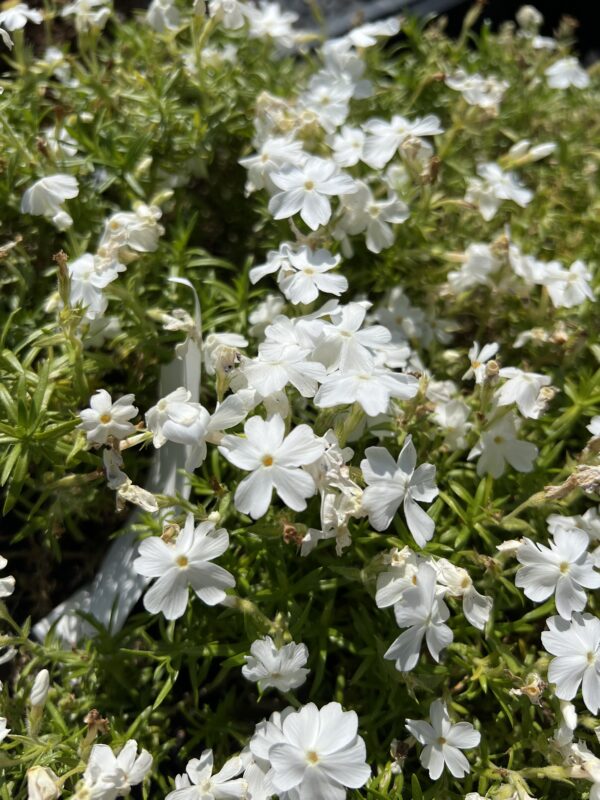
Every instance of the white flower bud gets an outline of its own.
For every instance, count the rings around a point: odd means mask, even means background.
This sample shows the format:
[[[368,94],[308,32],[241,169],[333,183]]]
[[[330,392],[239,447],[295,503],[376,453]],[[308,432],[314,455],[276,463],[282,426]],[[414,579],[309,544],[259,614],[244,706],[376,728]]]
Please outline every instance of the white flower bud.
[[[28,770],[27,777],[28,800],[57,800],[60,796],[62,791],[60,787],[60,779],[51,769],[46,767],[37,766]]]
[[[63,231],[67,229],[73,225],[73,220],[71,216],[65,211],[61,210],[52,217],[52,222],[59,231]]]
[[[37,675],[33,684],[30,695],[30,702],[32,707],[38,707],[42,708],[45,705],[48,694],[50,682],[50,677],[47,669],[42,669]]]
[[[517,11],[516,16],[517,23],[518,23],[522,30],[537,32],[543,23],[544,19],[542,14],[533,5],[524,5]]]
[[[544,158],[552,153],[556,150],[556,144],[553,142],[546,142],[532,147],[529,153],[531,160],[539,160]]]

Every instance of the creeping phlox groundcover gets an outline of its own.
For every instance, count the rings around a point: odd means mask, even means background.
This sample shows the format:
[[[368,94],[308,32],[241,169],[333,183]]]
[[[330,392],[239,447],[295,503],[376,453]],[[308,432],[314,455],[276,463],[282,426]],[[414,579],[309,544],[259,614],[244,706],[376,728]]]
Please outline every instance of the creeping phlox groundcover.
[[[597,295],[600,139],[598,68],[584,70],[570,50],[573,29],[567,19],[552,38],[541,36],[541,13],[528,6],[498,32],[472,30],[482,6],[468,13],[458,39],[446,39],[443,20],[383,20],[328,41],[294,28],[295,15],[272,3],[152,1],[148,10],[125,20],[103,0],[76,0],[35,10],[20,2],[0,10],[3,70],[0,86],[0,405],[0,481],[4,488],[0,567],[0,799],[114,800],[127,795],[155,800],[527,799],[600,799],[600,514],[600,352]]]

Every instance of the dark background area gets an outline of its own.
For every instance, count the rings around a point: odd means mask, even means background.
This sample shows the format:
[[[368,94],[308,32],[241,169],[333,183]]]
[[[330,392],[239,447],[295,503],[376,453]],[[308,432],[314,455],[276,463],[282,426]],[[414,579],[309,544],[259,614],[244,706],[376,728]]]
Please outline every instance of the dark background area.
[[[600,58],[600,2],[593,0],[543,0],[543,2],[530,3],[544,15],[544,24],[540,32],[544,36],[552,36],[563,16],[570,16],[579,22],[574,34],[577,40],[577,48],[582,58],[586,63]],[[485,5],[484,11],[480,20],[490,20],[495,29],[503,22],[515,19],[515,14],[524,3],[520,0],[490,0]],[[464,16],[473,3],[469,0],[465,2],[460,2],[444,12],[449,18],[449,32],[455,34],[459,32]]]

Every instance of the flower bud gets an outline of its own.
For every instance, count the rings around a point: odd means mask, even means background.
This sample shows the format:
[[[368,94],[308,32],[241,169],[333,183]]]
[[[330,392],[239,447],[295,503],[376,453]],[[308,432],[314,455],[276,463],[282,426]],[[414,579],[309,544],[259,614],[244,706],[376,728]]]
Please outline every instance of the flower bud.
[[[544,19],[542,14],[533,5],[524,5],[516,12],[516,19],[521,29],[530,32],[537,32],[543,23]]]
[[[46,767],[37,766],[28,770],[27,775],[27,780],[28,800],[55,800],[61,796],[60,779],[51,769]]]
[[[42,669],[37,675],[33,684],[30,695],[30,703],[33,708],[43,708],[46,702],[50,684],[50,677],[47,669]]]

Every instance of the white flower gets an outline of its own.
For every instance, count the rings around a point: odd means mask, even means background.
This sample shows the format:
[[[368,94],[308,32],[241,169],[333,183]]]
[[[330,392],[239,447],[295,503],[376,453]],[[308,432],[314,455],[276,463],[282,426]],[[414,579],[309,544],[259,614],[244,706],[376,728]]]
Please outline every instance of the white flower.
[[[210,414],[200,403],[190,402],[191,392],[182,387],[180,387],[160,400],[157,404],[147,411],[145,416],[147,428],[153,433],[153,442],[155,447],[160,448],[168,441],[189,445],[193,445],[206,436]]]
[[[542,405],[537,401],[541,388],[549,385],[551,381],[549,377],[538,373],[526,372],[517,368],[507,367],[499,369],[499,376],[508,379],[497,391],[495,395],[496,402],[501,406],[516,404],[521,414],[525,417],[538,419]]]
[[[488,473],[494,478],[498,478],[504,473],[506,462],[519,472],[532,472],[533,464],[538,454],[538,449],[534,444],[518,439],[517,418],[512,414],[508,414],[493,424],[482,433],[479,443],[471,450],[467,458],[471,460],[479,456],[477,464],[477,475]]]
[[[480,630],[484,630],[494,603],[491,598],[480,594],[476,589],[468,572],[464,569],[456,566],[446,559],[441,558],[433,562],[436,573],[436,577],[438,584],[446,588],[446,594],[453,597],[463,597],[463,612],[466,618],[472,625]]]
[[[64,174],[57,174],[52,176],[48,176],[39,180],[26,190],[21,201],[21,212],[48,217],[57,221],[59,228],[63,223],[63,215],[69,219],[61,205],[65,200],[75,198],[79,193],[78,181],[73,176]]]
[[[248,317],[248,321],[250,324],[249,333],[255,337],[261,337],[265,329],[281,312],[285,304],[284,300],[278,295],[272,294],[268,294],[262,302],[254,306],[253,310]]]
[[[261,692],[272,686],[280,691],[285,692],[298,687],[305,683],[309,670],[304,667],[308,658],[308,650],[306,645],[291,642],[278,648],[270,636],[266,636],[253,642],[250,649],[251,656],[245,656],[246,663],[242,668],[242,673],[246,679],[256,682]]]
[[[134,395],[130,394],[123,396],[113,403],[111,396],[105,389],[99,389],[90,399],[90,408],[82,410],[79,415],[82,421],[78,427],[85,430],[88,442],[98,444],[106,444],[109,436],[115,437],[120,440],[134,433],[136,428],[129,420],[137,415],[138,409],[133,406]]]
[[[102,290],[118,277],[118,271],[112,266],[107,266],[93,254],[85,253],[73,262],[69,262],[67,266],[70,280],[70,293],[69,298],[70,304],[74,306],[81,305],[85,310],[85,318],[89,320],[95,320],[103,315],[108,305],[108,300],[103,293]]]
[[[358,718],[354,711],[345,712],[339,703],[332,702],[319,709],[312,702],[295,712],[288,713],[282,723],[280,740],[268,748],[268,757],[271,767],[269,777],[275,792],[280,795],[296,790],[291,796],[299,800],[344,800],[347,788],[359,788],[365,784],[372,772],[366,762],[366,748],[363,740],[358,734]]]
[[[44,137],[49,151],[57,158],[71,157],[77,154],[78,146],[77,140],[69,133],[65,127],[49,126],[43,130]]]
[[[461,93],[468,104],[478,106],[482,108],[497,110],[500,103],[509,85],[506,81],[501,81],[492,76],[484,77],[478,73],[468,74],[460,68],[454,74],[446,76],[445,83],[450,88]]]
[[[504,172],[498,164],[491,162],[478,165],[477,171],[480,177],[469,180],[465,197],[466,201],[477,206],[484,220],[489,221],[494,217],[500,205],[502,200],[511,200],[521,207],[527,206],[533,198],[533,192],[521,185],[513,172]]]
[[[361,129],[345,125],[331,138],[330,142],[333,152],[333,157],[337,164],[343,167],[355,166],[362,158],[362,154],[365,138],[365,134]]]
[[[12,576],[0,577],[0,600],[10,596],[13,594],[15,586],[15,578]],[[0,555],[0,570],[4,569],[7,565],[7,559]]]
[[[377,38],[394,36],[400,31],[401,21],[401,17],[391,17],[374,22],[367,23],[351,29],[346,35],[346,39],[356,48],[364,48],[374,46],[377,42]]]
[[[474,342],[468,353],[470,363],[470,367],[463,376],[464,381],[474,376],[477,385],[482,384],[485,378],[486,370],[486,363],[491,359],[495,357],[499,349],[499,345],[496,343],[485,344],[480,348],[478,342]]]
[[[374,253],[378,253],[392,246],[396,235],[389,223],[400,224],[410,217],[409,207],[392,192],[385,200],[376,200],[368,186],[364,182],[357,182],[358,190],[353,195],[342,197],[344,213],[334,233],[337,237],[339,231],[347,235],[353,235],[365,232],[367,249]]]
[[[410,434],[406,439],[396,462],[386,448],[378,447],[370,447],[365,450],[366,459],[361,462],[361,467],[367,487],[363,493],[362,506],[367,513],[372,526],[379,531],[387,530],[402,502],[407,525],[416,542],[422,547],[433,537],[435,523],[417,502],[431,503],[439,493],[435,481],[435,466],[427,463],[416,467],[416,452]]]
[[[180,13],[177,7],[172,0],[152,0],[146,13],[146,20],[149,26],[155,31],[161,33],[170,30],[177,30],[180,24]]]
[[[139,574],[149,578],[159,578],[144,596],[144,607],[151,613],[162,612],[167,619],[177,619],[184,614],[188,601],[188,586],[191,586],[196,595],[206,604],[212,606],[222,602],[225,598],[225,590],[235,585],[235,579],[227,570],[209,562],[226,552],[229,544],[229,536],[225,529],[215,529],[214,522],[206,521],[195,527],[193,516],[189,513],[184,527],[174,543],[167,543],[162,538],[154,536],[143,540],[139,546],[139,555],[134,562],[134,568]]]
[[[281,47],[288,48],[293,47],[295,35],[293,24],[298,20],[298,15],[291,11],[283,11],[280,5],[276,2],[265,2],[265,0],[259,0],[258,7],[248,4],[244,7],[244,13],[249,23],[249,38],[270,38],[276,41]]]
[[[302,107],[314,113],[318,122],[327,133],[331,133],[346,121],[349,110],[349,101],[353,95],[354,87],[351,81],[342,79],[340,75],[332,75],[326,72],[319,72],[311,79],[308,90],[299,96],[299,102]]]
[[[344,371],[332,373],[326,377],[316,394],[314,400],[315,406],[322,408],[330,408],[340,405],[348,405],[356,402],[360,404],[367,415],[373,417],[387,412],[392,397],[405,400],[413,398],[418,393],[418,380],[411,375],[400,374],[377,366],[373,363],[360,368],[351,368]]]
[[[390,607],[400,601],[405,590],[415,585],[414,579],[418,572],[422,559],[406,546],[400,550],[394,548],[389,557],[390,569],[380,574],[377,579],[377,588],[375,597],[376,605],[380,608]]]
[[[241,158],[238,162],[248,170],[248,180],[247,187],[249,191],[254,191],[259,189],[266,188],[272,193],[279,191],[271,179],[271,174],[289,165],[300,166],[306,160],[307,156],[303,149],[302,142],[295,140],[291,135],[285,136],[271,136],[263,141],[255,154]]]
[[[203,342],[203,349],[205,365],[207,374],[212,375],[220,371],[229,372],[239,361],[240,355],[239,350],[247,347],[248,343],[247,339],[239,334],[224,332],[207,334]],[[195,327],[191,332],[195,332]]]
[[[584,302],[586,298],[592,301],[596,299],[590,284],[593,275],[582,261],[578,260],[572,264],[568,270],[561,269],[549,270],[542,281],[547,288],[550,297],[555,307],[571,308]],[[555,265],[558,262],[550,262]]]
[[[99,247],[127,247],[134,251],[143,253],[156,251],[158,247],[158,241],[164,230],[158,221],[162,214],[160,208],[139,203],[132,212],[119,212],[113,215],[106,221]]]
[[[325,379],[326,373],[325,367],[320,362],[307,360],[308,350],[291,345],[285,347],[282,353],[279,345],[273,345],[268,341],[260,345],[258,358],[245,361],[239,370],[246,378],[250,387],[255,389],[264,398],[282,390],[290,382],[299,392],[303,397],[314,397],[319,383]]]
[[[358,188],[350,177],[341,173],[333,160],[310,156],[302,166],[291,165],[271,174],[271,180],[281,191],[274,195],[269,202],[269,210],[277,220],[290,217],[299,212],[301,217],[312,230],[316,230],[320,225],[326,225],[331,216],[331,208],[329,196],[334,195],[350,194]]]
[[[541,636],[543,645],[547,652],[556,656],[550,663],[548,671],[548,680],[556,685],[555,695],[561,700],[570,700],[574,698],[581,683],[584,703],[591,713],[596,715],[600,707],[600,619],[589,614],[575,613],[569,622],[558,615],[547,619],[548,631],[544,631]]]
[[[233,800],[237,798],[244,800],[247,796],[247,784],[244,779],[238,777],[245,767],[239,756],[229,759],[218,773],[213,774],[214,762],[212,750],[204,750],[201,755],[200,759],[191,759],[186,766],[186,775],[175,781],[182,785],[168,794],[164,800]]]
[[[470,413],[470,409],[468,405],[460,399],[453,399],[446,402],[437,403],[434,412],[432,416],[435,421],[443,430],[445,435],[444,444],[452,450],[460,450],[466,448],[467,444],[467,435],[472,426],[468,420]]]
[[[62,793],[62,783],[59,777],[55,774],[53,770],[47,767],[36,766],[27,770],[27,789],[28,793],[27,800],[57,800]]]
[[[279,245],[278,250],[272,250],[267,253],[267,259],[265,263],[251,268],[249,272],[249,277],[252,284],[256,284],[260,280],[267,275],[277,273],[282,277],[291,271],[290,255],[293,251],[291,245],[285,242]]]
[[[472,243],[466,249],[463,255],[463,262],[458,270],[453,270],[448,273],[448,282],[452,290],[456,292],[461,292],[478,285],[485,285],[490,283],[490,275],[499,268],[499,263],[490,246],[482,243]]]
[[[597,415],[591,418],[590,424],[586,426],[587,430],[595,437],[600,435],[600,415]]]
[[[402,672],[409,672],[417,665],[423,638],[425,638],[429,651],[436,662],[440,662],[440,652],[453,641],[452,631],[445,623],[449,616],[449,611],[442,598],[443,593],[438,591],[435,571],[431,565],[423,562],[413,580],[414,585],[404,590],[399,601],[393,606],[398,627],[408,628],[390,646],[384,655],[386,659],[395,660],[396,669]]]
[[[429,715],[431,722],[406,719],[406,726],[409,731],[424,747],[420,756],[421,763],[428,769],[430,778],[437,781],[446,766],[454,777],[461,778],[470,772],[470,767],[466,758],[460,751],[478,746],[481,736],[471,723],[463,722],[456,724],[451,723],[446,705],[442,700],[438,699],[431,704]]]
[[[568,620],[574,612],[583,610],[588,600],[584,588],[591,589],[600,588],[600,573],[595,571],[594,559],[587,551],[589,544],[589,537],[585,532],[576,528],[562,528],[555,531],[549,548],[525,538],[517,553],[517,559],[523,566],[517,573],[515,580],[516,586],[523,588],[526,596],[535,602],[543,602],[554,593],[557,610],[560,616]]]
[[[328,274],[339,265],[340,257],[332,255],[328,250],[320,249],[314,251],[307,246],[303,246],[295,252],[290,250],[289,255],[289,266],[293,269],[280,275],[279,286],[285,297],[293,304],[309,304],[318,298],[320,292],[339,296],[348,289],[348,281],[344,276],[337,274]]]
[[[110,15],[111,10],[108,4],[110,0],[76,0],[62,8],[61,15],[65,17],[71,16],[75,16],[75,27],[78,32],[84,32],[94,29],[101,30],[105,25]]]
[[[236,467],[252,472],[237,487],[234,500],[237,510],[257,519],[267,512],[274,489],[287,506],[297,512],[306,509],[306,499],[315,493],[315,484],[313,478],[300,468],[315,461],[322,455],[325,446],[323,441],[314,435],[308,425],[299,425],[285,437],[285,421],[277,414],[266,421],[257,416],[248,419],[244,426],[245,437],[225,435],[218,450]]]
[[[9,31],[18,30],[24,28],[28,21],[39,25],[43,20],[43,16],[39,11],[32,9],[24,3],[19,3],[0,12],[0,26]]]
[[[208,0],[208,7],[210,15],[214,17],[225,29],[233,30],[238,29],[244,25],[247,8],[246,3],[235,0]]]
[[[370,119],[363,126],[363,130],[368,134],[364,145],[363,156],[362,160],[374,169],[381,169],[387,164],[406,140],[418,137],[440,135],[443,131],[438,117],[432,114],[422,118],[418,118],[411,122],[407,118],[395,114],[389,122],[382,119]]]
[[[552,88],[561,89],[565,89],[573,86],[580,89],[587,88],[590,82],[589,76],[579,63],[575,57],[567,57],[557,61],[545,70],[548,85]]]
[[[94,744],[83,776],[82,785],[77,793],[75,798],[98,798],[98,800],[109,800],[129,794],[130,788],[142,782],[152,767],[152,756],[144,749],[137,755],[137,742],[129,739],[116,757],[109,746],[104,744]]]
[[[322,323],[320,327],[321,341],[314,353],[315,357],[324,363],[329,370],[339,369],[343,372],[354,369],[369,368],[373,362],[373,355],[378,351],[380,347],[390,342],[391,335],[388,329],[380,325],[362,327],[368,310],[363,303],[352,302],[336,310],[336,321],[332,323]]]

